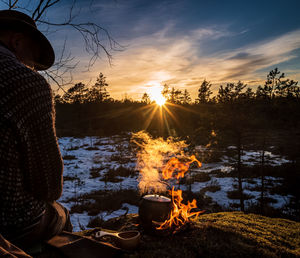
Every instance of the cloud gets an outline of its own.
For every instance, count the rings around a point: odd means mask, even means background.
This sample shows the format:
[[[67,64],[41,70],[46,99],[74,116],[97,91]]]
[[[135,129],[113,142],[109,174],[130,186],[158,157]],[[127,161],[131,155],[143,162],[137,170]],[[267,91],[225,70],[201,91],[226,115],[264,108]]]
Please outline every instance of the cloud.
[[[84,75],[90,78],[95,78],[100,71],[104,73],[110,86],[108,89],[113,97],[120,98],[126,92],[135,99],[139,99],[145,91],[145,86],[154,83],[168,83],[171,87],[184,88],[188,89],[194,98],[203,79],[209,80],[214,85],[222,84],[227,82],[240,80],[253,85],[257,85],[262,83],[266,75],[259,72],[259,70],[277,66],[281,63],[288,61],[296,57],[292,52],[300,47],[300,30],[296,30],[276,38],[258,42],[234,49],[221,51],[206,56],[203,42],[214,41],[223,38],[229,37],[233,34],[223,27],[198,28],[198,29],[174,35],[169,32],[174,30],[174,23],[171,22],[152,34],[145,35],[127,40],[121,43],[128,46],[126,50],[115,54],[113,67],[108,66],[106,61],[101,62],[89,72]],[[75,79],[82,80],[78,72]],[[81,60],[86,60],[83,56]]]
[[[297,57],[295,54],[292,54],[293,51],[300,48],[300,30],[296,30],[269,41],[257,43],[232,52],[233,53],[228,53],[229,57],[227,58],[228,62],[227,75],[220,79],[222,80],[241,79],[248,78],[251,76],[255,76],[255,72],[260,69],[271,67],[290,60]],[[234,62],[230,62],[231,60]]]
[[[196,72],[194,66],[198,64],[199,60],[198,54],[199,48],[197,42],[200,43],[201,39],[213,38],[220,35],[220,31],[208,30],[202,31],[198,30],[197,32],[193,31],[189,34],[174,38],[166,35],[173,25],[170,25],[153,34],[133,39],[131,42],[128,42],[129,48],[125,51],[115,56],[114,66],[111,70],[105,68],[105,72],[111,80],[111,84],[123,84],[123,92],[126,88],[127,91],[136,92],[139,86],[145,85],[152,81],[157,81],[163,84],[169,83],[177,87],[184,87],[188,83],[190,76]],[[138,93],[142,96],[142,91]],[[198,47],[194,46],[195,43]]]
[[[246,59],[250,57],[251,57],[249,53],[245,52],[242,52],[238,53],[235,55],[229,58],[228,59],[228,60],[241,59]]]

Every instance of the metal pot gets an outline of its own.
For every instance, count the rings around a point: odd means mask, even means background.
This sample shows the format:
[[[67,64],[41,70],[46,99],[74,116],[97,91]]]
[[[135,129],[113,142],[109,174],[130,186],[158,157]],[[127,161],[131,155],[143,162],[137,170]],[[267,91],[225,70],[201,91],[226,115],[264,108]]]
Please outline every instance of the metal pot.
[[[154,195],[146,195],[141,199],[139,207],[139,215],[140,221],[142,225],[145,229],[151,229],[152,227],[152,221],[161,222],[163,222],[168,219],[170,213],[172,209],[172,203],[170,198],[164,196]]]

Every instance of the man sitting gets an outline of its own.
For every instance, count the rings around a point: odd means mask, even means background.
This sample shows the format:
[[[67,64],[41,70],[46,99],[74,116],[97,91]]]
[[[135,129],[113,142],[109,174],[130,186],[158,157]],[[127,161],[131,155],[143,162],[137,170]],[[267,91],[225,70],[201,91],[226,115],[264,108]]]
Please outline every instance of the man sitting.
[[[46,240],[59,233],[63,230],[72,231],[72,226],[69,219],[68,211],[61,205],[54,201],[62,195],[62,182],[63,164],[57,140],[55,129],[55,114],[51,88],[45,79],[35,71],[48,69],[54,62],[54,51],[46,37],[38,30],[34,21],[24,13],[12,10],[0,11],[0,155],[0,234],[13,243],[21,247],[33,244],[40,240]]]

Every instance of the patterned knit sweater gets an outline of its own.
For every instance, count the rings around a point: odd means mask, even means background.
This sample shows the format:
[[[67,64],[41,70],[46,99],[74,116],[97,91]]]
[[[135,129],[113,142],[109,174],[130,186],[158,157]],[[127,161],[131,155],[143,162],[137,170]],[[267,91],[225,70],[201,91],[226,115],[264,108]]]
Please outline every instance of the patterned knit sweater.
[[[62,178],[63,164],[57,141],[54,124],[54,118],[55,116],[51,90],[50,86],[42,76],[21,64],[11,52],[4,47],[0,46],[0,233],[11,228],[15,229],[27,227],[37,217],[44,211],[46,202],[55,200],[59,198],[62,192]]]

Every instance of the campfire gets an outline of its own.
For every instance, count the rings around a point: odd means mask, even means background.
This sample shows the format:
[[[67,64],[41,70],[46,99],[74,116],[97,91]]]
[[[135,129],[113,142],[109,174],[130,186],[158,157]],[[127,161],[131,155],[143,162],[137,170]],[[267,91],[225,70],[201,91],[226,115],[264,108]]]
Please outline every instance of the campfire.
[[[178,187],[181,179],[185,177],[192,163],[196,163],[200,168],[202,163],[196,159],[195,155],[187,156],[184,151],[187,145],[184,141],[176,141],[170,138],[166,140],[161,138],[153,139],[147,133],[139,133],[133,136],[133,140],[140,148],[137,156],[138,158],[137,167],[140,172],[139,183],[141,194],[148,193],[142,199],[139,209],[139,214],[142,224],[145,229],[154,228],[156,232],[163,231],[169,231],[175,233],[179,231],[184,226],[198,217],[204,211],[192,211],[197,208],[197,203],[195,199],[192,202],[188,201],[186,205],[183,200],[182,191]],[[169,187],[170,199],[161,194],[166,193]]]
[[[179,230],[180,228],[192,219],[196,219],[203,211],[191,212],[191,210],[197,208],[197,204],[195,198],[193,201],[186,204],[182,203],[183,199],[182,194],[182,190],[175,190],[175,187],[173,186],[170,192],[172,199],[172,209],[168,219],[163,222],[157,229],[160,230],[165,230],[175,228],[175,231]],[[202,164],[201,164],[200,160],[199,162],[193,154],[190,158],[190,161],[186,162],[180,162],[178,158],[173,157],[169,161],[165,167],[162,172],[163,178],[164,180],[168,180],[174,177],[178,180],[184,177],[186,172],[187,172],[191,163],[196,162],[200,168]]]
[[[169,218],[165,221],[156,229],[160,230],[164,230],[171,229],[175,226],[176,231],[178,230],[188,222],[189,222],[191,218],[196,219],[200,213],[203,213],[204,211],[191,212],[191,210],[197,208],[196,200],[194,198],[192,202],[188,202],[187,206],[181,202],[183,201],[182,195],[182,191],[180,190],[175,191],[173,186],[171,192],[173,208],[171,211]]]

